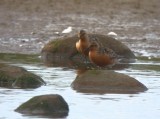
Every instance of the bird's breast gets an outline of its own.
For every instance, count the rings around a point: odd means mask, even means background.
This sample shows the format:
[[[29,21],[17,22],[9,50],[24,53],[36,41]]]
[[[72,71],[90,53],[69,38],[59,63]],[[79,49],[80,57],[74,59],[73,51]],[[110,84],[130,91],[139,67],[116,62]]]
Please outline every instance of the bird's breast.
[[[89,54],[89,59],[94,63],[99,66],[105,66],[111,64],[113,64],[113,60],[106,54],[99,54],[95,51],[90,51]]]

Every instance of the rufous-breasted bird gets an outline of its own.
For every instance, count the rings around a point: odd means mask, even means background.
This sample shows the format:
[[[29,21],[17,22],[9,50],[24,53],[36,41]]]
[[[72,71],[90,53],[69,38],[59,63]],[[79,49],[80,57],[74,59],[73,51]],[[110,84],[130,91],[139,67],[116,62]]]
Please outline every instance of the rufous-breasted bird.
[[[96,42],[92,42],[90,46],[89,47],[89,58],[91,62],[101,67],[104,67],[108,65],[112,65],[115,64],[117,55],[114,51],[108,48],[104,48],[100,47],[98,43]]]

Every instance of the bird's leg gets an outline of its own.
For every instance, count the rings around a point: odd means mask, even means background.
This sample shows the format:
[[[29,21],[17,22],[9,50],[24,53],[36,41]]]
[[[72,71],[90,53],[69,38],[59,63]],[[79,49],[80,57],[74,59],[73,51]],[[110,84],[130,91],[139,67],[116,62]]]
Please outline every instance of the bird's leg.
[[[81,55],[84,62],[85,63],[87,64],[88,62],[88,60],[86,56],[85,55]]]

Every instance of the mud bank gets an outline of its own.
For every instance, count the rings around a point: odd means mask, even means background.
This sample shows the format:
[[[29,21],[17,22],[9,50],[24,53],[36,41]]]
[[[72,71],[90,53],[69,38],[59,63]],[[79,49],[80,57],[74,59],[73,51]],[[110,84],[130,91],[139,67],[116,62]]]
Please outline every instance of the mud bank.
[[[35,54],[40,53],[41,49],[50,39],[63,37],[67,36],[71,36],[76,33],[81,29],[85,29],[91,33],[96,33],[104,35],[111,31],[115,31],[118,35],[118,39],[124,43],[128,46],[138,55],[147,56],[160,57],[160,45],[159,47],[160,39],[160,20],[159,22],[160,17],[159,15],[160,7],[159,0],[154,0],[151,2],[148,0],[103,0],[100,2],[97,0],[88,1],[84,0],[71,0],[67,1],[63,0],[56,1],[58,0],[30,0],[26,1],[14,0],[0,0],[0,17],[1,15],[0,24],[0,53],[12,53],[31,54]],[[62,34],[61,31],[69,26],[71,26],[73,29],[71,33],[67,34]],[[59,32],[59,34],[56,33]]]

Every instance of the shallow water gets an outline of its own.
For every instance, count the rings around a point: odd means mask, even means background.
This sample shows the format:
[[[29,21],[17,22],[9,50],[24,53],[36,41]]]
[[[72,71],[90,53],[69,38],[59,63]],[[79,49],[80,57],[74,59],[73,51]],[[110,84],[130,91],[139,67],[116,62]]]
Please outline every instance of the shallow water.
[[[71,84],[75,79],[77,74],[75,69],[71,69],[64,67],[48,67],[43,65],[39,60],[38,56],[28,56],[30,55],[25,56],[25,60],[22,60],[24,56],[15,55],[7,54],[1,54],[1,62],[2,62],[22,67],[42,77],[46,81],[47,85],[36,89],[12,89],[0,88],[0,108],[1,112],[0,115],[0,119],[37,119],[43,117],[39,117],[25,116],[13,111],[20,105],[31,98],[38,95],[49,94],[58,94],[62,95],[67,102],[70,110],[69,115],[65,118],[70,119],[117,119],[115,118],[122,119],[157,119],[160,115],[160,100],[159,102],[160,94],[160,59],[149,59],[145,57],[143,58],[139,58],[136,63],[132,63],[129,67],[122,70],[115,70],[118,72],[126,74],[135,78],[148,87],[149,90],[145,92],[137,94],[106,94],[102,95],[98,94],[89,94],[81,93],[77,92],[71,88]]]

